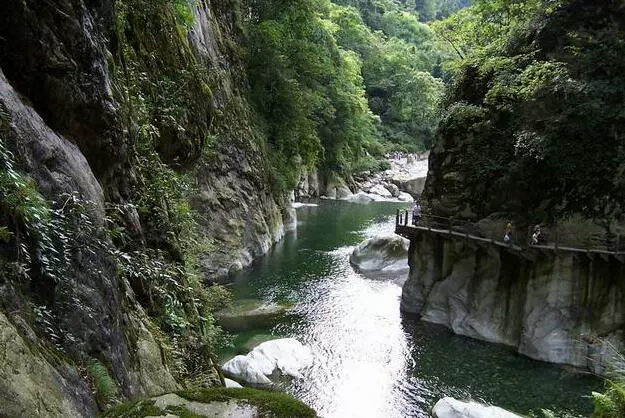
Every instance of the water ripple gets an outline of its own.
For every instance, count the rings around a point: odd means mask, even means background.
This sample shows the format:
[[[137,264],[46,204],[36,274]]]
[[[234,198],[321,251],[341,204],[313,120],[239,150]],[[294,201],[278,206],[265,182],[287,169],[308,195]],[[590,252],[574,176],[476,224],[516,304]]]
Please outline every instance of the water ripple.
[[[289,315],[272,330],[273,334],[293,336],[311,348],[314,358],[312,365],[303,371],[304,378],[287,384],[287,390],[327,418],[380,418],[427,417],[434,402],[442,396],[479,399],[524,413],[533,408],[544,407],[583,414],[591,408],[590,403],[580,396],[599,386],[597,381],[563,373],[563,369],[517,356],[507,348],[455,336],[445,328],[426,324],[399,314],[401,287],[394,281],[368,279],[353,271],[348,261],[351,250],[364,238],[393,232],[395,205],[354,205],[326,202],[317,207],[306,208],[297,214],[303,217],[298,234],[287,234],[285,241],[267,257],[236,279],[235,294],[240,298],[258,297],[265,300],[295,303]]]

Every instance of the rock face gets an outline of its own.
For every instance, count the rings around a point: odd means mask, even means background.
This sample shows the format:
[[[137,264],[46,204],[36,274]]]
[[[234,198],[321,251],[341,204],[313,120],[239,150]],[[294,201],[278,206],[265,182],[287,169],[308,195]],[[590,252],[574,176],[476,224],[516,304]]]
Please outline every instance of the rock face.
[[[406,179],[401,177],[394,177],[393,180],[397,186],[399,190],[400,190],[409,194],[413,197],[418,198],[423,192],[425,185],[426,177],[411,178]]]
[[[90,390],[86,383],[81,381],[77,370],[67,364],[63,374],[58,371],[41,355],[30,348],[4,314],[0,313],[0,355],[3,359],[0,363],[0,388],[2,404],[2,413],[7,416],[29,416],[52,417],[84,416],[93,414],[96,409],[96,405],[91,398]]]
[[[403,238],[396,236],[382,236],[372,238],[364,241],[356,247],[350,256],[350,262],[359,272],[368,273],[399,274],[408,272],[409,268],[407,260],[408,254],[409,241]]]
[[[305,347],[298,341],[292,338],[285,338],[283,339],[273,340],[262,343],[245,356],[239,355],[224,364],[222,368],[227,375],[253,385],[269,385],[273,382],[266,376],[271,376],[274,372],[279,371],[283,374],[296,378],[301,378],[300,370],[308,366],[312,363],[312,354],[309,348]]]
[[[116,375],[126,394],[131,396],[145,393],[152,384],[145,386],[140,378],[141,373],[139,360],[146,351],[138,351],[132,360],[130,352],[136,350],[128,340],[124,323],[123,306],[131,314],[136,313],[137,324],[142,324],[145,319],[141,309],[123,297],[117,285],[114,267],[104,254],[94,254],[83,259],[82,266],[78,262],[64,266],[68,275],[61,284],[43,281],[38,282],[39,289],[45,293],[38,298],[51,307],[58,307],[60,313],[58,326],[76,339],[65,348],[75,358],[82,358],[85,353],[99,353],[113,365]],[[23,103],[0,70],[0,103],[4,108],[11,122],[10,129],[3,131],[7,142],[20,151],[19,157],[32,178],[36,180],[41,193],[52,200],[66,193],[75,193],[83,199],[92,203],[90,212],[86,215],[94,225],[104,225],[104,196],[101,188],[80,150],[68,140],[52,131],[34,109]],[[13,322],[25,322],[20,306],[30,298],[24,296],[30,291],[5,281],[0,287],[0,298],[11,313]],[[174,389],[173,379],[160,358],[147,360],[153,368],[161,368],[155,375],[164,377],[165,381],[154,383],[159,387]],[[95,406],[87,397],[76,402],[87,402],[81,407],[88,410]],[[77,388],[65,393],[68,397],[85,392]],[[154,341],[153,337],[147,329],[143,334],[146,341]],[[79,378],[68,381],[67,385],[83,385]]]
[[[0,406],[11,416],[96,416],[98,407],[89,382],[79,370],[92,358],[103,364],[123,399],[178,390],[183,380],[173,366],[160,330],[155,329],[154,295],[129,278],[115,254],[148,251],[167,253],[167,262],[181,263],[180,251],[153,236],[175,236],[177,232],[151,223],[152,214],[137,210],[138,155],[138,133],[148,125],[158,134],[152,146],[163,168],[192,178],[199,191],[190,205],[200,216],[204,234],[214,240],[211,248],[203,249],[202,267],[207,279],[222,277],[250,263],[252,258],[263,254],[284,234],[284,218],[293,224],[293,212],[288,210],[288,198],[274,197],[268,185],[263,142],[254,131],[250,107],[245,98],[244,62],[231,51],[235,17],[229,5],[197,1],[190,6],[195,18],[185,38],[170,2],[149,5],[150,13],[127,9],[132,2],[77,0],[43,2],[36,0],[6,0],[0,18],[0,143],[11,155],[13,167],[28,181],[21,187],[42,200],[41,209],[66,209],[75,200],[85,203],[83,214],[64,237],[50,235],[61,231],[51,228],[39,235],[25,229],[25,217],[6,212],[4,187],[0,194],[0,260],[0,344],[4,360],[0,366]],[[139,53],[154,50],[145,69],[139,55],[132,69],[157,82],[185,73],[184,63],[202,66],[211,74],[211,85],[195,85],[174,126],[144,109],[143,121],[123,101],[127,87],[141,89],[138,79],[129,87],[117,79],[130,58],[124,55],[135,46]],[[61,238],[76,246],[60,268],[63,274],[52,276],[38,246]],[[203,368],[207,384],[220,384],[220,378],[198,337],[198,346],[188,352]],[[109,208],[121,213],[115,223],[129,234],[125,243],[114,242],[107,233]],[[31,272],[23,281],[5,277],[5,265],[14,265],[19,273]],[[203,155],[208,136],[219,137],[210,158]],[[163,209],[167,204],[165,197],[150,208]],[[24,252],[25,237],[30,237],[31,250]],[[137,37],[124,45],[122,36]],[[98,233],[84,233],[85,224]],[[124,16],[124,27],[117,27]]]
[[[450,397],[446,397],[439,400],[432,409],[432,415],[436,418],[520,418],[521,416],[498,407],[485,405],[470,401],[466,402],[460,401]]]
[[[401,305],[403,311],[420,315],[423,320],[448,326],[457,334],[512,346],[520,353],[539,360],[582,367],[599,374],[607,373],[615,349],[623,349],[623,326],[625,311],[621,302],[625,294],[625,265],[612,257],[589,256],[584,253],[550,252],[535,252],[535,259],[525,259],[517,252],[489,245],[479,246],[470,241],[421,233],[411,240],[409,260],[410,272],[408,281],[404,284]]]

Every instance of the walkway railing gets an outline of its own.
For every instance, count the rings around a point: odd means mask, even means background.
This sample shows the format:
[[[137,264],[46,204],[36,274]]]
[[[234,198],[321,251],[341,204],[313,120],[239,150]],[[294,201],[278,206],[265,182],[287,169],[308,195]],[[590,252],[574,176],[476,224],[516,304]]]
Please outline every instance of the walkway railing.
[[[411,229],[415,231],[427,231],[431,233],[445,234],[481,242],[485,242],[518,250],[531,248],[548,250],[581,252],[619,255],[625,255],[625,236],[614,234],[610,235],[593,233],[582,236],[568,234],[556,227],[542,227],[538,243],[533,245],[531,237],[533,232],[530,228],[524,232],[513,229],[508,243],[503,242],[505,232],[504,229],[487,230],[472,222],[462,219],[425,214],[420,217],[417,225],[412,225],[412,217],[410,212],[397,210],[396,217],[396,232],[401,235],[410,234]]]

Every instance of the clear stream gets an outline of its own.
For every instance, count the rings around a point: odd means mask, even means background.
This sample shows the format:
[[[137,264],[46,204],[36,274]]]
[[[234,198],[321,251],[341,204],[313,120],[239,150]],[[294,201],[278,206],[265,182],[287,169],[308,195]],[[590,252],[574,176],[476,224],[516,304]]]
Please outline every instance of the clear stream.
[[[291,304],[294,308],[271,328],[253,330],[234,335],[234,346],[220,354],[222,359],[227,359],[238,353],[244,353],[263,339],[292,336],[311,348],[315,358],[313,366],[303,371],[305,379],[283,382],[286,390],[313,408],[323,417],[357,418],[429,417],[429,412],[435,401],[446,395],[464,399],[471,398],[500,406],[524,414],[542,407],[587,417],[593,409],[587,394],[601,388],[601,381],[569,369],[531,360],[516,354],[509,348],[454,335],[446,328],[422,322],[400,313],[401,282],[367,278],[353,271],[348,259],[353,248],[365,238],[382,233],[393,234],[395,208],[405,208],[406,204],[374,203],[366,205],[323,200],[318,207],[298,208],[298,229],[289,233],[270,253],[236,276],[232,288],[236,299],[260,299],[265,301]]]

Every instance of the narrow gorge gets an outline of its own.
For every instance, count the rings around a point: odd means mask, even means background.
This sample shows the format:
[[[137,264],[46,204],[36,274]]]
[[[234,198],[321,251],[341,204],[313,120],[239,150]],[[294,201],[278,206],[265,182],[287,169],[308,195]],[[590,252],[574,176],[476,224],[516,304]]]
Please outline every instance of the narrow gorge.
[[[84,0],[3,0],[0,16],[0,417],[266,417],[453,418],[509,411],[547,418],[554,416],[622,417],[624,378],[618,370],[625,352],[625,143],[622,138],[625,125],[625,5],[617,0]],[[409,225],[408,214],[415,206],[422,223]]]

